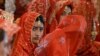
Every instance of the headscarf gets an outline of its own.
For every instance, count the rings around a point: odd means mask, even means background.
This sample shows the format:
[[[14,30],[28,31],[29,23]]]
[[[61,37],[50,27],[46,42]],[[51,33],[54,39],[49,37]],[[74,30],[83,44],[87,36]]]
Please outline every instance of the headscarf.
[[[46,14],[49,7],[49,0],[31,0],[33,1],[28,4],[28,9],[26,10],[30,11],[34,11],[40,13],[46,20]]]
[[[72,7],[72,1],[70,0],[61,0],[57,2],[55,6],[55,9],[56,19],[59,24],[61,15],[64,11],[64,10],[67,5],[71,5]]]
[[[11,56],[25,56],[34,55],[34,50],[36,46],[35,45],[31,43],[31,32],[35,22],[36,18],[40,16],[41,15],[35,12],[26,12],[23,16],[22,15],[18,24],[21,28],[21,30],[16,34],[16,38],[14,42],[13,48]]]

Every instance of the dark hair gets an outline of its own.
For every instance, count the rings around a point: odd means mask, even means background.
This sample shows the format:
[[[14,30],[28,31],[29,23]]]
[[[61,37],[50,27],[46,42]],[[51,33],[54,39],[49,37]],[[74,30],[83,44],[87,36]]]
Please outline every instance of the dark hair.
[[[36,21],[39,21],[44,24],[44,20],[42,15],[39,15],[41,16],[37,17]]]
[[[0,29],[0,42],[4,40],[4,35],[5,31],[2,29]]]

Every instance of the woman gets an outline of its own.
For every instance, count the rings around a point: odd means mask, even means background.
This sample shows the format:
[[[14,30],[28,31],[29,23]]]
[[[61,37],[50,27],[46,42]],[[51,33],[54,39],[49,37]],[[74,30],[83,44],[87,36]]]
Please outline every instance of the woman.
[[[73,6],[72,1],[68,0],[64,0],[64,1],[61,0],[57,2],[55,6],[56,18],[57,22],[60,23],[61,17],[67,15],[71,14],[73,9]]]
[[[84,34],[86,26],[86,22],[83,16],[75,15],[68,15],[70,16],[65,16],[62,20],[60,24],[58,26],[56,30],[55,30],[51,33],[45,36],[44,39],[42,39],[41,43],[40,41],[40,46],[37,47],[35,51],[35,52],[37,56],[41,56],[41,52],[43,55],[43,53],[47,56],[75,56],[77,52],[77,51],[81,45],[82,43],[83,38],[84,40]]]
[[[46,30],[45,28],[46,35],[47,34],[51,32],[56,28],[57,24],[57,22],[55,18],[54,20],[55,16],[54,18],[55,15],[53,14],[54,6],[51,5],[55,5],[50,3],[55,3],[57,1],[53,0],[34,0],[28,5],[28,9],[26,10],[31,11],[35,11],[41,14],[41,16],[42,14],[45,19]],[[53,18],[53,20],[51,22],[50,19]],[[54,15],[53,17],[51,16]],[[49,21],[50,21],[50,22],[49,23]]]
[[[21,30],[16,34],[16,38],[14,42],[13,48],[11,56],[34,56],[34,50],[38,45],[39,41],[41,40],[43,36],[45,26],[44,28],[44,18],[39,14],[35,12],[26,12],[20,19],[20,20],[18,24],[21,28]]]

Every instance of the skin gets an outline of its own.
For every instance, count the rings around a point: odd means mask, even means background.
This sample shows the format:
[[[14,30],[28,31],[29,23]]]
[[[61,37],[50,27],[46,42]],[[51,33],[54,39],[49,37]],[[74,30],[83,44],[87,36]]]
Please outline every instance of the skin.
[[[41,21],[36,21],[34,24],[31,34],[32,35],[31,40],[32,43],[37,44],[39,43],[39,41],[43,35],[44,30],[44,26],[43,23],[39,22]]]
[[[66,6],[61,16],[60,22],[64,16],[72,14],[71,13],[71,9],[67,6]]]
[[[9,41],[7,35],[5,35],[5,37],[3,41],[1,42],[0,43],[0,55],[3,56],[9,56],[9,54],[11,50],[11,44],[12,44],[10,40]]]
[[[0,42],[0,55],[3,56],[4,56],[4,51],[3,46],[3,42],[4,41]]]

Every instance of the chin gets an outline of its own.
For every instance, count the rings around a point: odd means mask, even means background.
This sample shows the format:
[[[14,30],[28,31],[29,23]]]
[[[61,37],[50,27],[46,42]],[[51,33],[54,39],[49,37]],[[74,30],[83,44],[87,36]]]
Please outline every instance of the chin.
[[[33,40],[32,43],[37,44],[39,43],[39,40]]]

